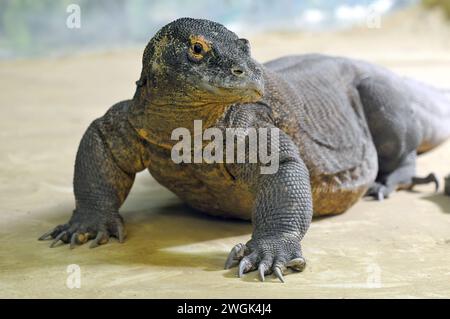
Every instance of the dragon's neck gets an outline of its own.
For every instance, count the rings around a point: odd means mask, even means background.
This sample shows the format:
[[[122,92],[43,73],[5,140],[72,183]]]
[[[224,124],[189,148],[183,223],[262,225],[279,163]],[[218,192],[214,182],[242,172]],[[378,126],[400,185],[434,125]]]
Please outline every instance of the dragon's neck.
[[[187,99],[174,97],[160,97],[160,96],[149,98],[143,94],[136,94],[132,103],[129,115],[129,120],[140,136],[149,142],[167,148],[171,148],[177,141],[171,139],[172,133],[176,128],[187,128],[193,136],[194,132],[194,120],[201,120],[203,130],[214,126],[232,103],[213,101],[206,102],[201,100],[193,101],[188,101]]]

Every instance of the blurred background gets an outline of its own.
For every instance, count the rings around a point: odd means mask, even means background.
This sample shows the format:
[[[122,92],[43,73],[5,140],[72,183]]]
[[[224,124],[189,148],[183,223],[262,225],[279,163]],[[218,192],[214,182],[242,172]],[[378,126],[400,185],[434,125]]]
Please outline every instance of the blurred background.
[[[249,223],[237,224],[188,213],[175,196],[159,185],[145,172],[138,175],[130,195],[121,211],[127,223],[129,238],[125,245],[107,245],[94,251],[82,246],[71,252],[65,246],[49,251],[47,242],[37,242],[36,238],[52,227],[66,222],[74,207],[72,184],[74,161],[80,139],[89,124],[117,102],[132,97],[140,74],[142,53],[146,43],[162,25],[182,16],[206,18],[221,22],[240,36],[250,39],[253,56],[260,62],[291,54],[318,53],[353,57],[382,65],[401,75],[409,76],[442,88],[450,88],[450,0],[195,0],[58,0],[0,0],[0,243],[0,297],[179,297],[325,297],[449,297],[450,255],[448,234],[450,198],[432,192],[432,185],[422,187],[415,193],[400,192],[381,205],[370,201],[361,201],[345,214],[313,223],[305,242],[305,253],[313,265],[301,276],[289,276],[289,289],[274,284],[259,290],[234,277],[234,272],[219,273],[224,259],[234,243],[247,241],[252,228]],[[422,176],[434,171],[440,178],[449,173],[450,141],[439,148],[418,158],[417,174]],[[80,264],[83,268],[83,289],[68,290],[65,285],[67,263]],[[366,289],[366,266],[382,264],[383,289]]]
[[[163,25],[179,17],[186,16],[211,19],[219,22],[236,32],[247,36],[263,32],[318,32],[349,29],[356,26],[365,26],[376,28],[378,18],[413,7],[424,9],[439,8],[450,18],[450,0],[345,0],[341,1],[327,0],[281,0],[277,1],[265,0],[218,0],[214,1],[204,0],[93,0],[64,0],[60,1],[46,0],[0,0],[0,58],[11,58],[48,55],[55,55],[93,49],[113,49],[142,45]],[[72,27],[66,23],[72,13],[79,14],[79,25]],[[414,16],[401,17],[415,23],[422,22]]]

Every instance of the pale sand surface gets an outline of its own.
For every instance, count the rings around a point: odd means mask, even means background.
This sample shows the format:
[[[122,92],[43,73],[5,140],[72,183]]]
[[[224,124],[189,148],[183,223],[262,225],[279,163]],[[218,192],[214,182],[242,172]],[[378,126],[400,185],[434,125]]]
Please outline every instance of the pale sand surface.
[[[220,297],[273,298],[334,297],[339,298],[364,297],[450,297],[450,198],[432,192],[432,185],[419,187],[414,193],[398,192],[383,203],[362,200],[343,215],[315,220],[302,244],[309,263],[304,273],[288,275],[284,285],[269,276],[265,283],[259,283],[255,272],[240,279],[236,278],[236,269],[222,270],[225,259],[233,244],[248,241],[251,230],[250,223],[211,218],[188,209],[171,193],[159,185],[145,172],[138,175],[137,181],[122,211],[127,223],[128,235],[127,242],[121,245],[116,242],[90,250],[87,245],[71,250],[66,246],[49,249],[48,242],[37,242],[37,237],[55,225],[66,222],[73,208],[72,179],[74,158],[79,141],[88,124],[115,102],[132,96],[140,70],[141,49],[105,54],[91,54],[56,59],[0,62],[0,297],[89,297],[142,297],[213,298]],[[254,56],[261,61],[292,53],[320,52],[357,57],[380,63],[397,72],[450,89],[450,49],[443,39],[448,39],[448,31],[435,27],[420,28],[406,37],[401,25],[389,29],[363,30],[332,35],[284,34],[252,38]],[[435,171],[441,178],[449,172],[450,142],[419,158],[418,174]],[[66,288],[66,266],[77,263],[81,268],[81,289]]]

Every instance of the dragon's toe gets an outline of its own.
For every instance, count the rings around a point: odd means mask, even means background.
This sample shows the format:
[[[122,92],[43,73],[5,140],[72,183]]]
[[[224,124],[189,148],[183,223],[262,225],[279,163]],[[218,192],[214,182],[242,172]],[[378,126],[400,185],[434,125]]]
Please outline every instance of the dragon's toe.
[[[418,177],[416,176],[412,177],[412,179],[411,183],[409,187],[409,190],[412,190],[416,185],[420,185],[433,183],[435,187],[435,191],[436,193],[439,189],[439,185],[440,187],[439,181],[437,177],[434,173],[430,173],[425,177]]]
[[[372,197],[377,200],[380,201],[384,200],[384,199],[389,197],[390,193],[388,190],[388,188],[384,185],[378,182],[374,182],[369,188],[365,194],[364,196],[367,197]]]

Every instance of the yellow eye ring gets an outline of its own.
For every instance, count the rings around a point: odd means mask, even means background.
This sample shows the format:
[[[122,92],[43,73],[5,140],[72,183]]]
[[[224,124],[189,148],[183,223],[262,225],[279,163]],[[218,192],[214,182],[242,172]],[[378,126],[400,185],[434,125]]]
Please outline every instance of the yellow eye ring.
[[[202,36],[191,36],[190,39],[191,47],[190,45],[189,51],[190,55],[194,60],[198,61],[202,59],[206,53],[210,51],[211,47],[208,41]]]

